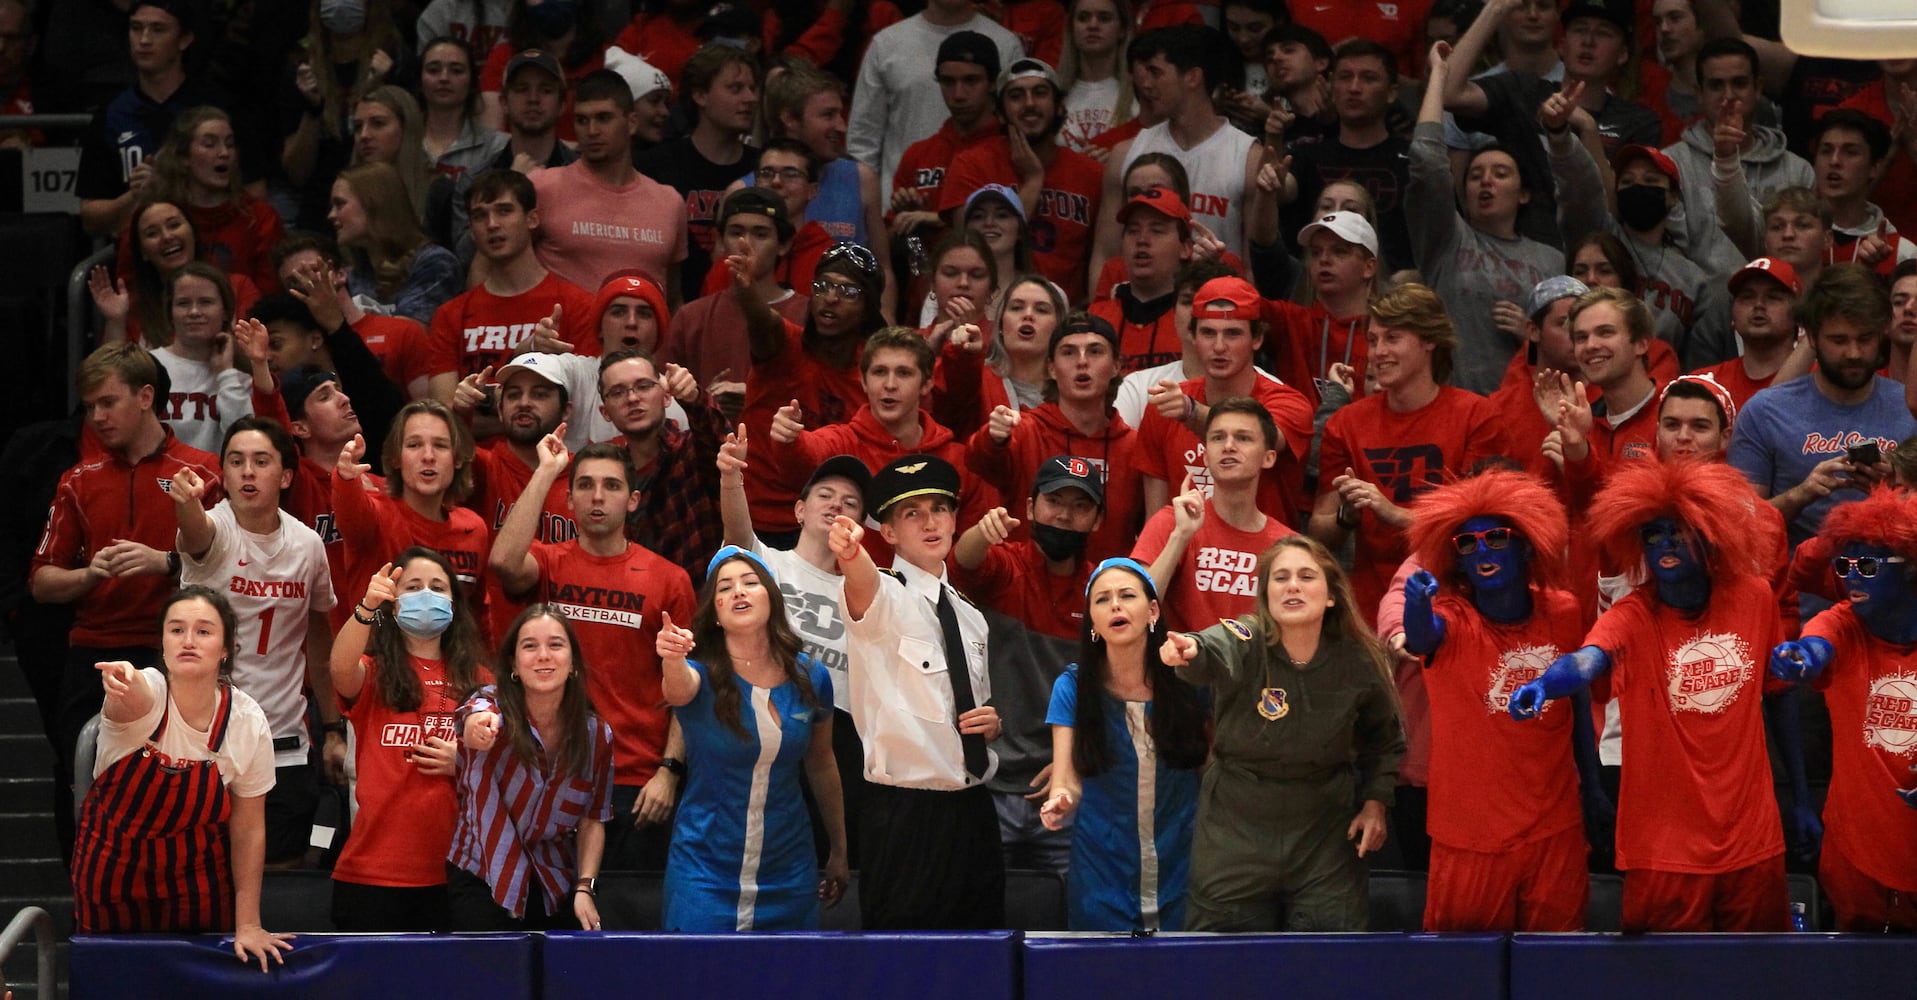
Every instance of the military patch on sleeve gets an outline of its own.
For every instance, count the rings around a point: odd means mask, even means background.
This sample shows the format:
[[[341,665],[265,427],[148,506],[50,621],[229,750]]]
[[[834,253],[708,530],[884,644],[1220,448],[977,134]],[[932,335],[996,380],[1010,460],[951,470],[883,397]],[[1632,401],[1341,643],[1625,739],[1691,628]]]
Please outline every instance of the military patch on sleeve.
[[[1220,623],[1226,630],[1242,641],[1250,641],[1252,637],[1252,632],[1250,628],[1238,619],[1231,619],[1221,618]]]

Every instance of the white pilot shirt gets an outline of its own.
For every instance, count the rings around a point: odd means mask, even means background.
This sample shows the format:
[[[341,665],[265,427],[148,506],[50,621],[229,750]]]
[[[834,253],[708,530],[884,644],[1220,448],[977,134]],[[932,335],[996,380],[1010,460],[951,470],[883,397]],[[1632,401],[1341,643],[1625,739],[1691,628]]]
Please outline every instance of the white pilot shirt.
[[[943,575],[930,575],[899,558],[894,567],[899,576],[881,573],[877,594],[862,620],[846,616],[850,711],[864,744],[865,779],[874,783],[913,789],[956,791],[989,780],[997,767],[997,756],[988,748],[987,774],[977,779],[967,776],[936,606],[940,586],[950,588]],[[987,624],[981,611],[952,591],[976,704],[987,704],[991,694],[986,653]]]

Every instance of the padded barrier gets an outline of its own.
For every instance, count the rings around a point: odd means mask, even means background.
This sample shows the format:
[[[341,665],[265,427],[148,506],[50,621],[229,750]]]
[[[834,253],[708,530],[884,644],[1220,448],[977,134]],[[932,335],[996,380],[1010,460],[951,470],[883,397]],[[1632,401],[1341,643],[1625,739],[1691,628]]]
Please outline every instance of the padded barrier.
[[[866,1000],[1014,1000],[1018,997],[1020,931],[972,933],[874,934],[790,933],[746,935],[651,935],[618,933],[550,932],[545,935],[543,959],[543,997],[566,998],[620,995],[640,988],[645,996],[698,998],[773,996],[795,998],[853,997]]]
[[[1548,997],[1554,1000],[1602,1000],[1698,997],[1864,997],[1885,998],[1912,995],[1911,970],[1917,967],[1917,938],[1790,934],[1782,935],[1516,935],[1511,941],[1509,953],[1509,995],[1514,998]]]
[[[1501,935],[1423,935],[1300,934],[1227,936],[1165,935],[1144,939],[1105,935],[1027,936],[1024,950],[1023,997],[1080,1000],[1253,997],[1324,998],[1446,996],[1496,1000],[1505,997],[1507,939]]]
[[[535,997],[539,942],[530,934],[471,934],[454,936],[301,935],[284,961],[263,975],[256,962],[245,966],[234,956],[229,938],[218,936],[75,936],[71,944],[69,996],[74,1000],[118,1000],[135,996],[147,1000],[239,1000],[296,997],[439,997],[451,995],[451,985],[471,979],[463,970],[484,969],[485,997],[506,1000]],[[607,985],[625,981],[609,977]]]

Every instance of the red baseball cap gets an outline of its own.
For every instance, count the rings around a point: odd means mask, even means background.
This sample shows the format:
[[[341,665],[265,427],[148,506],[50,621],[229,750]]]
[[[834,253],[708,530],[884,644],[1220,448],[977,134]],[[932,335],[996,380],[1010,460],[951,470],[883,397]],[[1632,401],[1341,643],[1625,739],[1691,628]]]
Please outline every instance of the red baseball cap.
[[[1680,183],[1680,175],[1676,163],[1667,155],[1657,148],[1642,144],[1632,144],[1621,148],[1613,158],[1613,167],[1615,171],[1621,171],[1626,163],[1639,158],[1647,159],[1655,168],[1671,180],[1674,190]]]
[[[1265,314],[1265,302],[1255,288],[1243,278],[1229,276],[1211,279],[1197,289],[1193,297],[1192,314],[1194,318],[1262,320]]]
[[[1727,281],[1728,288],[1734,295],[1743,284],[1760,276],[1769,278],[1782,286],[1794,297],[1802,295],[1801,282],[1792,265],[1782,259],[1771,257],[1760,257],[1754,259],[1733,273]]]
[[[1172,219],[1188,228],[1192,219],[1191,211],[1177,193],[1168,187],[1155,185],[1131,197],[1117,212],[1117,220],[1122,225],[1128,222],[1131,215],[1140,209],[1153,211]]]

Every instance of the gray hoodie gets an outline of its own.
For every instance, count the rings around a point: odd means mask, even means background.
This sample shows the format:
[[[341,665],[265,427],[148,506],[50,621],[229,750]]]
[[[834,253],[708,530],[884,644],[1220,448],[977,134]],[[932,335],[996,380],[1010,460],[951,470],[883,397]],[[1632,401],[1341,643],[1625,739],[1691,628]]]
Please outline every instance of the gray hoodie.
[[[1662,150],[1678,165],[1682,203],[1669,217],[1669,227],[1679,247],[1709,275],[1727,275],[1746,261],[1718,224],[1717,187],[1712,174],[1713,142],[1709,125],[1701,119],[1687,128],[1680,141]],[[1761,213],[1761,203],[1777,191],[1794,186],[1812,186],[1815,178],[1811,164],[1787,150],[1784,132],[1764,125],[1749,125],[1756,142],[1740,157],[1754,210]]]

